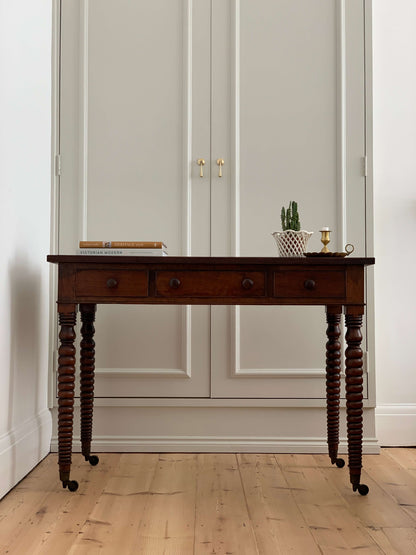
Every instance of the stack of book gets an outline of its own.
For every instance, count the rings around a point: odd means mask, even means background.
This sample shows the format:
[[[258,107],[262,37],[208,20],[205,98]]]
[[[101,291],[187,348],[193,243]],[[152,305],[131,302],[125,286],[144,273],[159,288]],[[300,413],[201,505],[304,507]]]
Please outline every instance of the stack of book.
[[[83,255],[101,255],[118,256],[122,255],[131,256],[165,256],[168,254],[166,245],[160,241],[80,241],[77,253]]]

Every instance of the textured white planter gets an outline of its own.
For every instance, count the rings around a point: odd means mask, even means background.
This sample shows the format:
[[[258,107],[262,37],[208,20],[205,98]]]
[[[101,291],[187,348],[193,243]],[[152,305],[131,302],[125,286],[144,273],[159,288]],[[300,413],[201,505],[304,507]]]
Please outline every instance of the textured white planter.
[[[280,257],[302,257],[306,250],[307,242],[314,232],[310,232],[303,230],[298,231],[290,230],[271,233],[277,244]]]

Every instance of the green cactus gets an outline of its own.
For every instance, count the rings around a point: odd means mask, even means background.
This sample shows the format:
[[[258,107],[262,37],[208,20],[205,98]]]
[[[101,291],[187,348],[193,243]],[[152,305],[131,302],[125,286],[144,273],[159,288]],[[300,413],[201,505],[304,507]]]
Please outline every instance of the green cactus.
[[[287,229],[286,224],[286,210],[284,206],[282,206],[281,211],[281,227],[284,232]]]
[[[294,201],[290,201],[289,206],[286,210],[282,206],[281,213],[281,222],[283,231],[289,230],[300,231],[301,225],[300,227],[300,222],[298,210],[298,204]]]

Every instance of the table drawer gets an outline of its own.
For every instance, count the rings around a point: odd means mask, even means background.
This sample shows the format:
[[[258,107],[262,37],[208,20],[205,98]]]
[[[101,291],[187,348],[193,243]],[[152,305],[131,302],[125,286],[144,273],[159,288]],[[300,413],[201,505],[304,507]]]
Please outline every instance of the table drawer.
[[[259,297],[265,295],[265,276],[263,272],[214,271],[173,271],[161,271],[157,273],[156,282],[156,295],[167,297],[199,297],[203,298],[216,297]]]
[[[141,270],[80,270],[76,272],[75,287],[75,292],[76,296],[81,297],[85,296],[92,297],[144,297],[148,295],[148,272]]]
[[[344,270],[312,270],[285,270],[274,274],[274,297],[299,298],[344,298],[346,294],[346,279]]]

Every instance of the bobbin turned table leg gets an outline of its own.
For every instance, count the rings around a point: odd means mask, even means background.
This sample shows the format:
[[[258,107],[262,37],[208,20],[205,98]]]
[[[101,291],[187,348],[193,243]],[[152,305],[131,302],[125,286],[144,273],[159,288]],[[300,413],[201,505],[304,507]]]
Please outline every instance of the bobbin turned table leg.
[[[94,336],[95,331],[94,324],[96,308],[96,304],[80,304],[81,321],[82,321],[81,333],[82,339],[80,344],[81,348],[80,355],[80,385],[81,425],[81,437],[82,453],[86,461],[89,461],[91,465],[95,466],[99,461],[98,456],[90,454],[91,449],[92,431],[94,392],[95,349]]]
[[[73,418],[74,393],[75,373],[75,349],[74,342],[76,334],[74,329],[76,322],[76,310],[75,305],[58,305],[60,330],[59,337],[60,340],[58,365],[58,461],[61,481],[64,488],[67,487],[71,491],[75,491],[78,487],[78,483],[74,480],[70,481],[70,473],[72,450]]]
[[[346,307],[346,313],[345,317],[347,329],[346,334],[347,347],[346,352],[346,397],[347,419],[348,447],[350,479],[354,491],[358,490],[361,495],[366,495],[370,489],[364,484],[360,484],[362,461],[363,414],[363,355],[361,347],[362,336],[361,332],[363,309],[360,305],[355,307]]]
[[[326,306],[327,331],[326,332],[328,340],[326,344],[326,387],[327,409],[327,431],[328,453],[332,464],[336,464],[341,469],[345,464],[344,459],[338,457],[339,433],[340,382],[341,360],[341,344],[339,340],[341,332],[340,326],[342,306]]]

